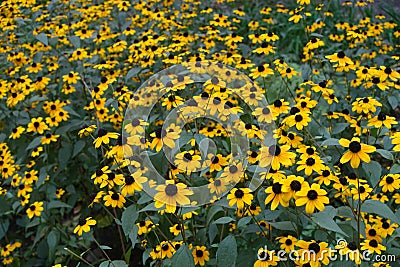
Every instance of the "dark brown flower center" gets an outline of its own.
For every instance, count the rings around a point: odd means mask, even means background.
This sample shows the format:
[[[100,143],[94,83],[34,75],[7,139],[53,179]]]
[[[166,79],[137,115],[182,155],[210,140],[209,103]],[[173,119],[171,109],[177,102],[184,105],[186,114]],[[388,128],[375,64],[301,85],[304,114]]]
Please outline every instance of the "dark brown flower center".
[[[241,189],[237,189],[234,194],[236,198],[240,199],[243,198],[244,194],[244,193]]]
[[[361,144],[357,141],[352,141],[349,145],[349,147],[350,151],[354,153],[359,153],[357,152],[361,151]]]
[[[171,197],[176,195],[178,191],[177,186],[174,184],[168,184],[165,189],[165,191],[166,195],[171,196]]]
[[[318,198],[318,194],[315,190],[311,190],[307,193],[307,197],[311,200],[314,200]]]
[[[314,242],[312,243],[308,246],[308,248],[309,250],[315,252],[317,254],[319,251],[320,253],[320,248],[319,244],[318,244]]]

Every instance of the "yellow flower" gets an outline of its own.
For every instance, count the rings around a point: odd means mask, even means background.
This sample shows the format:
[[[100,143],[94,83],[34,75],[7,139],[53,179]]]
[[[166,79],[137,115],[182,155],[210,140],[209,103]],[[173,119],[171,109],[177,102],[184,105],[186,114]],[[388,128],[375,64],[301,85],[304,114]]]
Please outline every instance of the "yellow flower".
[[[209,261],[209,252],[207,251],[205,246],[195,246],[192,252],[193,257],[194,259],[194,263],[199,265],[204,266],[206,261]]]
[[[127,201],[125,199],[121,194],[110,191],[109,192],[109,193],[103,197],[103,199],[105,202],[105,204],[103,204],[107,207],[110,206],[114,208],[116,207],[121,208],[125,205],[123,204]]]
[[[90,226],[92,226],[96,225],[96,221],[91,217],[87,217],[89,218],[80,218],[79,221],[78,225],[75,227],[74,232],[74,233],[79,235],[80,237],[82,234],[82,232],[90,232]]]
[[[251,190],[248,188],[233,188],[228,195],[227,198],[229,201],[229,206],[233,206],[236,204],[238,209],[243,209],[245,204],[250,205],[253,199],[253,195],[251,194]]]
[[[109,144],[111,138],[112,139],[117,139],[119,135],[118,133],[110,133],[106,130],[102,128],[101,127],[98,131],[98,135],[96,139],[95,139],[93,143],[94,143],[95,147],[96,148],[100,147],[103,144]]]
[[[307,186],[304,186],[301,190],[296,193],[297,198],[295,202],[297,206],[301,206],[306,205],[306,213],[313,213],[316,209],[320,211],[324,210],[325,208],[324,204],[329,204],[329,198],[325,195],[327,195],[327,192],[323,189],[321,189],[319,184],[312,184],[311,187]]]
[[[31,122],[29,123],[27,128],[27,132],[32,132],[36,133],[43,134],[45,130],[49,130],[49,128],[45,122],[43,122],[43,118],[41,117],[37,117],[39,118],[32,118]]]
[[[370,162],[370,158],[368,154],[376,151],[376,148],[373,146],[360,143],[360,138],[356,137],[353,137],[350,141],[342,137],[339,141],[340,145],[350,149],[341,157],[340,162],[343,164],[350,161],[351,166],[354,168],[358,168],[360,161],[366,162]]]
[[[40,217],[43,210],[43,202],[39,202],[37,201],[30,205],[26,211],[27,214],[30,220],[32,218],[35,216],[36,216]]]
[[[172,180],[166,180],[165,185],[159,185],[155,188],[157,192],[154,197],[155,203],[155,208],[160,208],[166,205],[166,212],[171,213],[175,212],[177,205],[190,205],[190,199],[186,196],[193,195],[193,191],[189,190],[185,184],[181,183],[176,183]]]

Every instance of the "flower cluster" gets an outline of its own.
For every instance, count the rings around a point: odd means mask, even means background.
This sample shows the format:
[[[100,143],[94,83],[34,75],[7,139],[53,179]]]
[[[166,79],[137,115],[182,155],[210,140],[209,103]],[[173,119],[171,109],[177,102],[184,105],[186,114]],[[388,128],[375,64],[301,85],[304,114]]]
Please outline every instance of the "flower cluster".
[[[0,3],[0,187],[0,259],[3,265],[28,266],[64,266],[109,264],[112,257],[114,266],[236,266],[287,266],[261,246],[289,251],[313,251],[317,256],[313,259],[294,261],[295,266],[325,266],[333,264],[325,252],[335,248],[342,254],[351,253],[350,261],[355,266],[364,262],[361,251],[399,254],[400,163],[400,76],[399,63],[400,31],[397,12],[383,5],[384,14],[375,14],[372,1],[283,1],[272,5],[258,1],[186,1],[154,0],[140,1],[108,0],[68,1],[7,0]],[[350,242],[344,247],[336,247],[335,240],[345,237]],[[388,263],[373,263],[382,267]]]

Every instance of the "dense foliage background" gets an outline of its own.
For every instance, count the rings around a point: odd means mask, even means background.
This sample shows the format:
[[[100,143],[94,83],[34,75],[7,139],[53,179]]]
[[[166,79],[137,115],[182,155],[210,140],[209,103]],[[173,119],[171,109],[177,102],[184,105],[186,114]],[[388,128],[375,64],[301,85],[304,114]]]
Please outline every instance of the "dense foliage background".
[[[390,5],[381,6],[382,14],[375,13],[372,1],[250,1],[171,1],[167,0],[131,1],[74,1],[6,0],[0,4],[1,45],[0,50],[0,257],[3,265],[20,266],[214,266],[399,266],[400,244],[400,206],[399,59],[399,16]],[[170,75],[170,80],[157,80],[160,86],[147,82],[153,93],[165,86],[172,88],[153,108],[149,121],[124,120],[126,109],[156,101],[154,95],[138,88],[155,73],[177,64],[194,61],[207,67],[208,61],[219,62],[241,71],[253,79],[254,84],[238,94],[223,81],[210,80],[204,84],[195,84],[182,77]],[[237,126],[250,141],[248,167],[232,169],[231,140],[229,132],[213,120],[194,120],[186,129],[175,127],[167,134],[160,129],[170,111],[192,97],[197,103],[225,115],[226,110],[238,114],[243,122]],[[182,208],[174,204],[187,204],[188,186],[210,184],[211,191],[229,179],[238,184],[224,196],[208,205]],[[134,157],[124,158],[129,146],[151,151],[151,158],[159,173],[169,180],[164,184],[151,184],[145,168]],[[319,256],[316,260],[281,261],[270,250],[312,250]],[[259,126],[259,120],[274,124],[276,144],[266,146],[262,142],[263,133]],[[180,137],[186,141],[173,165],[166,160],[162,145],[172,148]],[[200,140],[206,137],[215,139],[218,157],[203,155]],[[258,165],[266,169],[261,187],[250,191],[248,184]],[[334,248],[342,254],[352,251],[354,255],[347,261],[333,260],[322,252]],[[158,203],[142,190],[145,184],[160,193]],[[200,172],[190,172],[201,162],[209,167]],[[366,260],[362,251],[371,251],[373,262]],[[172,196],[172,205],[165,205],[166,196]],[[265,98],[269,102],[261,106],[256,102]],[[381,254],[395,256],[391,258],[375,258]],[[129,138],[123,138],[122,130],[129,133]],[[213,102],[200,102],[208,98]]]

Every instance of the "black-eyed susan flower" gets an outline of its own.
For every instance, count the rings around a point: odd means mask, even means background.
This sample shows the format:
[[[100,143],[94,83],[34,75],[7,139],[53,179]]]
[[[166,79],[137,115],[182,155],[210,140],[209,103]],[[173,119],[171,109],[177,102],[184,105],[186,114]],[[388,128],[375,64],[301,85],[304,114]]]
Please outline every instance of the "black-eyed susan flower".
[[[209,166],[210,170],[210,172],[219,171],[220,171],[224,168],[223,167],[228,165],[228,162],[225,157],[220,154],[215,155],[211,154],[210,153],[207,157],[207,159],[204,163],[204,166]]]
[[[61,188],[57,188],[55,193],[56,197],[60,199],[64,194],[65,192],[65,190]]]
[[[27,128],[27,132],[30,132],[42,134],[45,132],[43,131],[49,130],[49,129],[48,125],[44,122],[42,117],[37,117],[39,118],[32,118],[31,122],[28,124]]]
[[[250,189],[248,188],[233,188],[227,196],[228,201],[230,206],[234,206],[236,203],[237,208],[239,209],[243,209],[245,204],[250,205],[253,199],[253,196]]]
[[[43,147],[41,146],[34,148],[31,153],[31,157],[35,157],[39,156],[42,151],[43,151]]]
[[[211,179],[209,184],[206,186],[208,187],[211,194],[215,194],[219,196],[220,196],[226,192],[227,190],[227,186],[229,183],[225,180],[227,179],[216,178],[215,179]]]
[[[205,246],[195,246],[193,249],[192,254],[194,259],[194,263],[197,264],[201,265],[199,266],[204,266],[206,261],[209,261],[209,253],[206,248]]]
[[[164,144],[170,148],[174,148],[175,146],[175,140],[179,139],[181,131],[181,128],[172,123],[172,124],[165,128],[165,129],[166,130],[162,129],[161,137],[163,144]]]
[[[182,225],[178,223],[179,224],[174,224],[173,226],[169,227],[169,231],[175,236],[177,236],[181,233],[182,229]],[[185,225],[183,229],[183,231],[188,229],[189,228]]]
[[[194,193],[189,189],[188,189],[186,185],[182,183],[176,183],[172,180],[166,180],[165,185],[159,185],[155,188],[157,192],[154,197],[155,201],[155,208],[162,208],[165,204],[166,212],[171,213],[175,212],[177,204],[182,206],[190,204],[190,199],[187,197]]]
[[[275,73],[273,71],[270,67],[269,69],[269,64],[263,64],[261,65],[260,65],[256,68],[252,69],[250,75],[248,75],[254,79],[255,79],[259,77],[266,77]]]
[[[382,112],[381,112],[376,116],[371,118],[368,122],[367,126],[372,126],[376,128],[380,128],[383,126],[384,126],[389,129],[393,128],[392,127],[392,125],[396,125],[398,123],[395,118],[387,115]]]
[[[355,242],[351,241],[353,242],[346,243],[345,245],[340,245],[340,244],[335,246],[335,249],[337,249],[340,255],[346,256],[349,259],[359,265],[361,264],[361,262],[363,259],[362,253],[358,248]]]
[[[147,177],[143,176],[142,172],[141,171],[137,171],[130,175],[125,175],[121,191],[122,196],[130,195],[134,194],[135,191],[141,191],[143,187],[143,183],[147,182]]]
[[[376,107],[381,106],[383,105],[378,101],[371,97],[365,97],[363,98],[357,98],[352,104],[352,111],[354,111],[360,114],[362,113],[366,114],[372,112],[376,112]]]
[[[31,219],[35,216],[40,217],[42,212],[44,208],[43,207],[43,202],[36,201],[28,207],[26,211],[27,215],[28,215],[29,219]]]
[[[200,155],[196,155],[193,150],[188,150],[190,151],[185,151],[177,154],[174,163],[178,168],[185,171],[189,174],[195,171],[201,167],[201,162],[200,164],[201,157]]]
[[[101,127],[98,131],[97,137],[94,141],[93,143],[95,146],[95,148],[99,148],[102,144],[109,144],[111,138],[112,139],[117,139],[119,135],[118,133],[113,132],[109,132],[106,130],[102,128]]]
[[[367,184],[356,184],[354,188],[353,186],[350,191],[353,196],[353,199],[359,200],[358,199],[364,200],[370,196],[373,189]]]
[[[287,252],[293,251],[295,249],[295,245],[298,239],[290,235],[286,235],[288,236],[280,236],[275,239],[278,240],[280,244],[280,249],[282,249],[286,251]]]
[[[337,63],[338,66],[346,66],[346,64],[349,65],[354,65],[353,61],[348,57],[347,57],[343,51],[341,51],[336,53],[335,53],[331,55],[325,56],[326,58],[330,60],[330,62]]]
[[[341,157],[340,162],[343,164],[350,161],[351,166],[354,168],[358,168],[360,161],[366,162],[370,162],[370,158],[368,154],[373,152],[377,149],[373,146],[360,143],[360,138],[356,137],[354,137],[350,140],[343,138],[342,137],[339,141],[340,145],[346,148],[349,148],[349,151],[348,151]]]
[[[386,247],[381,244],[377,239],[372,238],[370,239],[364,240],[361,244],[361,250],[367,250],[371,253],[375,253],[380,254],[387,249],[386,248]]]
[[[104,205],[107,207],[110,206],[114,208],[116,207],[121,208],[123,207],[126,200],[120,193],[109,191],[108,194],[103,197],[104,202],[105,201]]]
[[[247,207],[247,210],[245,207],[245,211],[244,215],[247,216],[258,216],[261,212],[261,207],[253,203]]]
[[[329,204],[329,198],[325,195],[327,195],[327,192],[323,189],[320,188],[319,184],[312,184],[310,188],[310,186],[304,186],[300,191],[295,194],[297,198],[295,202],[297,206],[301,206],[306,205],[305,209],[307,214],[308,213],[313,213],[316,209],[320,211],[324,210],[326,204]]]
[[[61,136],[59,135],[54,135],[50,133],[47,133],[46,135],[42,137],[41,142],[41,144],[45,145],[46,144],[50,144],[52,142],[57,142],[57,138]]]
[[[94,184],[100,184],[105,180],[108,178],[108,174],[112,172],[110,171],[108,166],[104,166],[103,168],[99,169],[97,169],[95,173],[91,176],[91,179],[94,179]]]
[[[304,170],[304,173],[309,176],[310,175],[314,172],[313,171],[317,173],[321,171],[324,167],[323,163],[325,163],[318,157],[307,157],[309,158],[304,158],[297,162],[298,166],[296,169],[298,171]]]
[[[393,192],[396,190],[400,189],[400,174],[388,174],[384,176],[383,176],[378,185],[382,187],[382,192]]]
[[[82,78],[79,77],[79,73],[71,71],[70,73],[63,75],[63,81],[69,84],[73,84],[78,83],[76,82]]]
[[[149,233],[155,226],[152,222],[153,221],[147,220],[142,220],[135,224],[138,226],[138,235],[141,235]]]
[[[289,195],[289,199],[294,198],[296,199],[297,198],[296,193],[300,191],[303,187],[304,186],[309,186],[308,182],[306,181],[305,180],[303,177],[294,175],[290,175],[285,178],[287,179],[282,179],[281,183],[283,183],[282,190],[281,188],[282,192],[286,193]]]
[[[174,106],[174,108],[184,103],[183,98],[180,97],[176,95],[170,94],[167,97],[166,96],[162,102],[162,106],[165,106],[167,110],[171,110]]]
[[[9,138],[13,139],[17,139],[21,137],[22,134],[25,130],[25,128],[21,126],[19,126],[17,127],[12,129],[12,131],[9,137]]]
[[[313,240],[309,241],[301,240],[296,241],[296,246],[299,247],[298,254],[296,255],[307,255],[299,258],[299,263],[303,264],[302,266],[306,266],[304,264],[309,264],[309,266],[320,266],[321,264],[328,265],[332,254],[331,250],[326,242],[315,241]]]
[[[86,126],[81,129],[78,133],[79,137],[82,138],[83,136],[87,136],[92,133],[94,132],[97,127],[96,125],[89,125],[91,126]]]
[[[233,162],[231,163],[223,169],[223,173],[221,174],[220,179],[225,179],[225,182],[228,183],[236,183],[240,181],[243,177],[245,175],[243,167],[243,164],[238,162]]]
[[[280,146],[278,145],[271,145],[273,146],[266,147],[262,147],[260,150],[261,154],[260,155],[259,162],[261,167],[265,167],[269,166],[278,171],[281,165],[287,167],[293,165],[296,155],[295,153],[289,151],[290,147],[291,146],[285,145]]]
[[[287,192],[282,191],[283,184],[279,181],[276,181],[270,186],[266,189],[265,190],[267,196],[265,200],[265,204],[267,204],[271,203],[271,210],[275,210],[278,206],[280,203],[283,207],[287,207],[289,206],[289,202],[291,198],[291,194]]]
[[[253,115],[256,116],[257,120],[260,122],[270,123],[274,120],[274,116],[270,108],[268,107],[263,107],[265,108],[259,107],[253,111]]]
[[[89,218],[80,218],[78,224],[75,228],[74,230],[74,234],[78,234],[78,236],[81,236],[83,232],[90,232],[91,226],[97,225],[96,224],[96,220],[92,219],[92,217],[87,217]]]
[[[135,118],[131,120],[131,122],[125,125],[125,130],[128,134],[132,135],[145,133],[144,132],[145,126],[149,125],[148,124],[146,121],[139,119]]]
[[[115,185],[119,185],[119,186],[123,185],[124,181],[124,175],[122,174],[117,174],[114,172],[110,172],[106,174],[107,176],[107,178],[102,180],[102,181],[99,187],[102,188],[108,186],[108,189],[110,189],[114,187]]]

